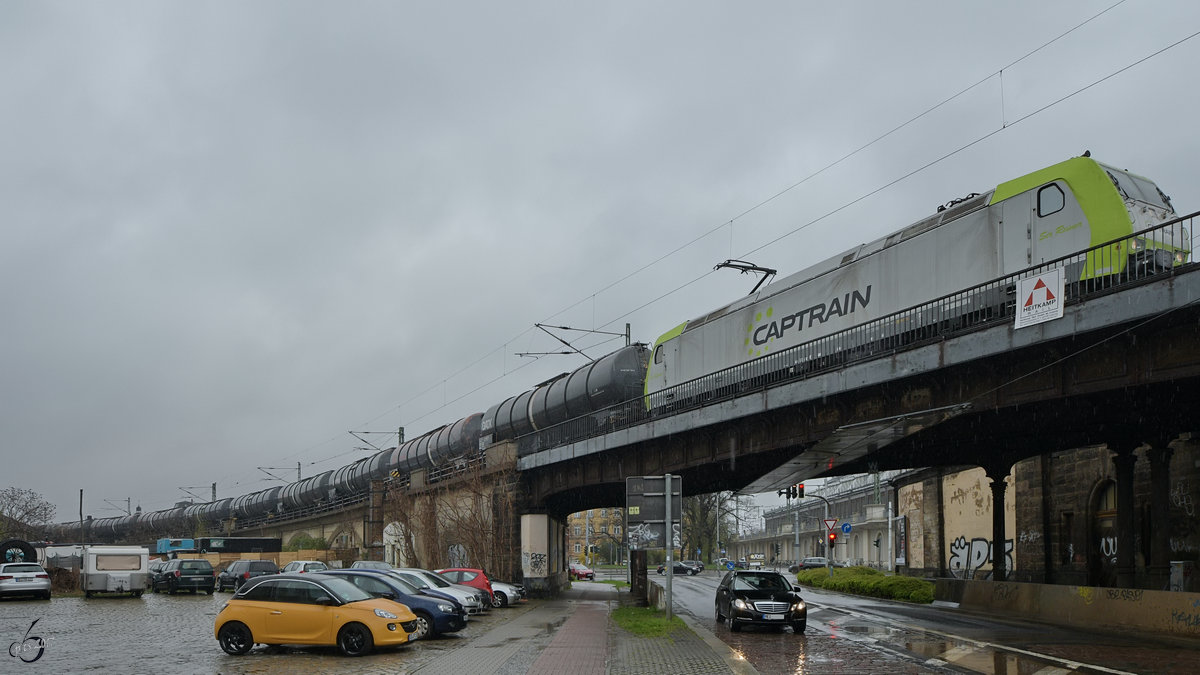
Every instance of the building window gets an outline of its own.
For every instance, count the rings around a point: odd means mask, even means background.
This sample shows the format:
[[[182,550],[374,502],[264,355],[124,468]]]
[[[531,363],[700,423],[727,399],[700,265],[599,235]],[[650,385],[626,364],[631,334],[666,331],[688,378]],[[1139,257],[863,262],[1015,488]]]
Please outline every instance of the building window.
[[[581,526],[575,524],[574,529],[574,536],[578,537],[582,534],[581,530]]]
[[[621,526],[619,525],[614,525],[613,529],[613,533],[614,535],[619,537],[621,534]]]
[[[607,515],[607,509],[605,508],[600,510],[600,516],[602,517],[606,517]]]
[[[607,534],[607,526],[602,524],[599,528],[599,532],[602,534]]]
[[[582,552],[582,545],[578,542],[573,545],[573,547],[574,553],[578,554]]]

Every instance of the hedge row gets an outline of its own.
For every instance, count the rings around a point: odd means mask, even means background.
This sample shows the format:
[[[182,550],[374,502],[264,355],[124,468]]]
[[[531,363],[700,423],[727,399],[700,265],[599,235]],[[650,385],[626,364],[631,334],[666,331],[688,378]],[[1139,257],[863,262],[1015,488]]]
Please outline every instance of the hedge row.
[[[875,569],[866,567],[851,567],[849,568],[833,568],[833,576],[829,577],[829,571],[825,568],[803,570],[796,573],[797,581],[802,585],[855,594],[881,598],[928,604],[934,600],[934,583],[925,580],[901,575],[887,575]]]

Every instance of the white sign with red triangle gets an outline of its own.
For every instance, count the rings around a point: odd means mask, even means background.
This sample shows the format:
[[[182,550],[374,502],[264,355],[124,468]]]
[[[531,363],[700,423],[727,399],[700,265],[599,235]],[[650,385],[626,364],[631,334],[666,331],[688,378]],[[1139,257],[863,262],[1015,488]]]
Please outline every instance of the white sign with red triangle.
[[[1017,302],[1014,328],[1018,329],[1063,317],[1063,269],[1059,267],[1018,281],[1016,292]]]
[[[825,525],[829,531],[833,531],[838,521],[836,518],[828,518],[823,521]]]

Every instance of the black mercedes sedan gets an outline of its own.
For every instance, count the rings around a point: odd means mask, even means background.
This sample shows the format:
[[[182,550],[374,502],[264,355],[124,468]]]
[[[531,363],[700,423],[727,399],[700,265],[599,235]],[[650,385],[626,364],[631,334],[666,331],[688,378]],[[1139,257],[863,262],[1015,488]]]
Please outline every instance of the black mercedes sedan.
[[[803,633],[806,627],[807,613],[806,603],[801,599],[799,587],[795,587],[779,572],[752,570],[733,570],[726,573],[717,588],[715,601],[716,621],[723,622],[727,617],[730,622],[730,629],[735,632],[740,631],[743,625],[790,625],[796,634]]]

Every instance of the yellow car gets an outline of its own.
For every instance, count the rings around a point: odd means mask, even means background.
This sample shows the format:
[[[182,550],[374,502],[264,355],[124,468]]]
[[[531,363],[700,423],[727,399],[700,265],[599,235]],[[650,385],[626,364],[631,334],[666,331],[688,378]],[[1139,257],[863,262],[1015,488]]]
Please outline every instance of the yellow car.
[[[406,644],[417,629],[417,617],[403,604],[369,595],[348,580],[327,575],[307,573],[270,575],[254,578],[246,582],[217,614],[214,629],[216,638],[225,652],[232,655],[243,655],[256,644],[279,645],[335,645],[346,656],[360,656],[370,653],[373,648]]]

